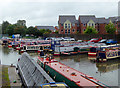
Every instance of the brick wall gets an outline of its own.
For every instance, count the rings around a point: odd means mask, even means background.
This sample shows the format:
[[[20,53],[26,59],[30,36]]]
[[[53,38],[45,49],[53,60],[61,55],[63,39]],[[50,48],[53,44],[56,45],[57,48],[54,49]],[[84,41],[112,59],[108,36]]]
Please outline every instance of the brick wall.
[[[86,34],[51,34],[47,35],[49,34],[45,35],[44,33],[43,37],[72,37],[76,39],[77,40],[88,40],[92,38],[100,38],[101,37],[105,39],[114,39],[120,42],[120,34],[115,35],[113,34],[114,35],[110,34],[90,34],[92,35]]]

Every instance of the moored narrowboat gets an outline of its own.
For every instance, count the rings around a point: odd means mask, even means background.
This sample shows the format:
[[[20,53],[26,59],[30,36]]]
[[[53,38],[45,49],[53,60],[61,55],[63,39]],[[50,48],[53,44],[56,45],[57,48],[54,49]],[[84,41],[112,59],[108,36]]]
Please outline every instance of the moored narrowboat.
[[[22,53],[26,51],[27,53],[27,51],[30,52],[38,52],[39,53],[42,49],[43,51],[50,50],[50,46],[52,45],[48,44],[42,44],[40,45],[23,45],[22,50],[21,48],[20,53]]]
[[[52,59],[49,57],[41,56],[43,57],[38,56],[38,60],[37,63],[42,67],[43,67],[46,72],[57,82],[64,82],[71,88],[87,88],[85,87],[94,88],[92,87],[99,88],[105,88],[103,87],[107,88],[108,87],[104,84],[100,82],[94,78],[83,73],[78,71],[63,64],[59,62],[54,59]]]
[[[98,55],[97,58],[98,56],[97,60],[101,62],[108,61],[106,60],[118,58],[120,57],[120,46],[119,48],[115,47],[117,48],[114,47],[114,49],[112,48],[107,48],[103,51],[98,51]]]

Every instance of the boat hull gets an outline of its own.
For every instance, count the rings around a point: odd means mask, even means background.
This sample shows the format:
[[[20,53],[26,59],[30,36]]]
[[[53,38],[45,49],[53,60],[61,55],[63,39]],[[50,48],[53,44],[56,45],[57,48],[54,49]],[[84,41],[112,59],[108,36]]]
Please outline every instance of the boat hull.
[[[98,54],[95,52],[88,52],[88,56],[96,56]]]

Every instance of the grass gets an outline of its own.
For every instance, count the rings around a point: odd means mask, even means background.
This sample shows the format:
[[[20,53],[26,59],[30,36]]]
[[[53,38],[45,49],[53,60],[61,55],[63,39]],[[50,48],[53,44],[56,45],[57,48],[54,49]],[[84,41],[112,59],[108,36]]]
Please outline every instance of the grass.
[[[8,67],[6,66],[2,66],[2,88],[10,88],[10,82],[8,72]]]

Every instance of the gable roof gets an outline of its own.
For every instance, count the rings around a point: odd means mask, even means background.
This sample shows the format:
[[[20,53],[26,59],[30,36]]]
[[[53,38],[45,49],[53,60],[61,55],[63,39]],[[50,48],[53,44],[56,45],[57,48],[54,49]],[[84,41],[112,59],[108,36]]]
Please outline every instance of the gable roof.
[[[48,29],[52,31],[53,31],[57,30],[52,26],[36,26],[36,27],[38,30],[43,29]]]
[[[81,23],[85,24],[89,22],[91,20],[92,20],[96,23],[97,23],[97,19],[96,19],[95,15],[79,15],[79,16]]]
[[[76,18],[74,15],[60,15],[59,18],[59,23],[64,24],[65,21],[68,20],[73,24],[77,23]]]

